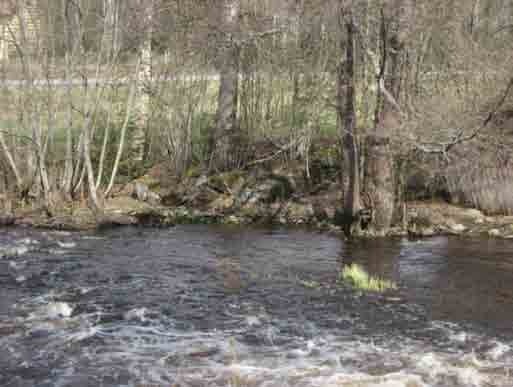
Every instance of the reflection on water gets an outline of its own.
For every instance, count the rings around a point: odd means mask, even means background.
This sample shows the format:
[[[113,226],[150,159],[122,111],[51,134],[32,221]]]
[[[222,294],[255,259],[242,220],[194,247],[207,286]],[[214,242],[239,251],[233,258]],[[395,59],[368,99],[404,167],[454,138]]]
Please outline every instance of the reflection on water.
[[[513,288],[511,284],[513,280],[513,242],[503,240],[446,238],[441,237],[425,240],[402,240],[395,243],[384,240],[359,242],[344,247],[342,253],[346,261],[362,263],[372,274],[390,278],[400,283],[408,300],[420,303],[426,307],[433,319],[478,323],[483,327],[509,334],[513,333]]]
[[[509,286],[513,277],[513,242],[438,238],[424,241],[380,240],[345,243],[336,238],[301,230],[273,230],[190,226],[164,230],[124,229],[95,234],[67,234],[16,229],[0,234],[0,249],[8,252],[0,261],[0,386],[343,386],[512,386],[513,295]],[[359,295],[336,283],[343,263],[361,263],[370,273],[396,281],[401,289],[385,296]]]

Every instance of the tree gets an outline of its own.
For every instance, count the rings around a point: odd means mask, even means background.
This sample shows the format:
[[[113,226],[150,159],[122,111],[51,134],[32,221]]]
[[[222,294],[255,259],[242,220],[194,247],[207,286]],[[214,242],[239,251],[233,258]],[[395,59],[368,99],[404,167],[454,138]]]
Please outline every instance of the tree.
[[[337,83],[337,88],[338,102],[337,106],[338,112],[338,121],[339,131],[343,139],[345,160],[344,168],[348,174],[348,183],[345,189],[344,196],[344,232],[348,237],[360,231],[360,213],[362,208],[360,194],[360,162],[358,142],[358,136],[355,107],[355,73],[354,68],[355,52],[355,28],[351,4],[341,2],[340,7],[340,24],[345,27],[345,42],[341,40],[341,52],[345,52],[345,58],[341,58],[339,65]]]
[[[212,167],[222,170],[236,166],[237,162],[237,140],[238,135],[237,114],[239,79],[239,59],[240,49],[237,39],[237,32],[239,24],[240,10],[240,0],[222,0],[220,7],[220,30],[219,53],[216,62],[220,77],[215,128],[210,137]]]
[[[139,84],[137,111],[138,118],[136,127],[132,134],[131,144],[132,158],[136,164],[142,163],[145,157],[146,135],[150,121],[151,109],[151,101],[150,97],[151,91],[152,67],[152,44],[153,28],[154,0],[138,0],[137,7],[135,11],[134,17],[141,20],[141,24],[139,27],[139,42],[138,54],[140,58],[140,64],[138,74],[138,86]]]

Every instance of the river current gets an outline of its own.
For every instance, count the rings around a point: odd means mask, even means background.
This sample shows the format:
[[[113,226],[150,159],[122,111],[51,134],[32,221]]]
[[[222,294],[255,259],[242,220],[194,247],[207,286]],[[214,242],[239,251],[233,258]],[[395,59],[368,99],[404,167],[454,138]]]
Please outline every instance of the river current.
[[[180,226],[168,229],[123,228],[95,233],[70,233],[24,229],[0,229],[0,387],[96,386],[164,387],[193,386],[318,386],[409,387],[432,386],[513,386],[513,241],[463,239],[442,237],[419,241],[405,239],[345,242],[338,238],[306,230],[245,228],[209,226]],[[337,283],[343,265],[358,262],[371,273],[396,282],[399,289],[381,295],[360,293]]]

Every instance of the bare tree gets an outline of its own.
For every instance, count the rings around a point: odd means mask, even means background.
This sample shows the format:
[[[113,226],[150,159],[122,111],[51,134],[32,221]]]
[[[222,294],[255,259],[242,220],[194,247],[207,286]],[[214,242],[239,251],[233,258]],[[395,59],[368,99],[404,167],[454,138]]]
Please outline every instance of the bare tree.
[[[345,159],[345,164],[344,168],[348,171],[348,184],[344,193],[344,216],[345,218],[344,231],[348,237],[360,231],[360,212],[362,208],[360,194],[360,177],[358,137],[355,107],[355,75],[354,66],[355,28],[351,4],[340,2],[340,24],[344,26],[346,36],[345,41],[341,41],[340,47],[342,52],[345,52],[345,57],[341,58],[338,71],[338,120],[339,130],[343,138]]]
[[[240,11],[240,0],[223,0],[220,5],[220,11],[221,27],[219,47],[218,68],[220,75],[220,80],[218,96],[215,130],[211,133],[211,149],[213,166],[218,169],[226,169],[235,166],[237,154],[235,147],[238,127],[237,122],[237,113],[239,78],[239,46],[236,35],[239,23]]]

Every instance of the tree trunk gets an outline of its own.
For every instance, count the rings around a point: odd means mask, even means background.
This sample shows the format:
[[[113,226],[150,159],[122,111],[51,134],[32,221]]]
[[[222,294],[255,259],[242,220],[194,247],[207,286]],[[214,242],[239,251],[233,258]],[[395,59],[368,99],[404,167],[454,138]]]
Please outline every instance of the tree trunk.
[[[103,211],[103,206],[100,202],[98,198],[97,192],[94,172],[92,164],[91,155],[90,145],[91,137],[91,118],[90,116],[86,118],[86,120],[84,127],[84,162],[86,170],[89,195],[90,206],[93,212],[97,217],[102,215]]]
[[[141,14],[144,18],[144,27],[142,42],[139,49],[140,61],[138,76],[138,82],[139,88],[138,93],[137,112],[138,118],[135,130],[133,131],[130,146],[132,155],[132,159],[137,166],[143,162],[145,154],[146,136],[150,119],[151,103],[149,89],[151,84],[152,72],[152,46],[153,0],[140,1]]]
[[[104,36],[105,42],[104,46],[109,54],[108,54],[107,58],[110,59],[116,56],[119,48],[119,27],[118,23],[119,13],[119,4],[118,0],[104,0],[104,10],[105,24],[106,30]]]
[[[131,85],[127,102],[124,122],[121,131],[118,148],[112,172],[110,178],[108,186],[104,194],[105,198],[108,197],[114,185],[122,155],[125,144],[125,138],[130,116],[132,112],[132,107],[135,96],[135,91],[137,87],[137,81],[133,80]],[[139,70],[140,62],[136,64],[136,74]]]
[[[391,33],[388,37],[383,25],[381,29],[382,33],[382,43],[389,49],[385,50],[381,59],[383,70],[389,62],[388,71],[385,79],[378,77],[378,93],[382,94],[381,102],[376,112],[376,123],[373,133],[366,138],[365,191],[368,201],[367,205],[371,211],[371,219],[368,228],[379,235],[386,235],[392,224],[394,217],[394,211],[402,209],[402,203],[396,203],[396,180],[393,156],[390,143],[391,132],[400,124],[402,112],[399,105],[401,90],[401,84],[402,62],[404,58],[404,39],[411,20],[412,5],[410,0],[399,0],[395,3],[393,28]],[[381,23],[385,23],[383,18]]]
[[[350,8],[345,11],[344,20],[346,27],[346,42],[340,42],[343,50],[345,46],[345,62],[343,58],[339,66],[337,86],[338,90],[338,119],[339,131],[344,139],[345,169],[348,173],[348,184],[345,188],[344,197],[344,231],[347,237],[360,232],[360,213],[361,209],[359,153],[356,122],[355,101],[354,47],[354,24],[352,12]]]
[[[65,163],[61,186],[62,193],[67,200],[71,200],[73,176],[73,141],[72,137],[73,115],[72,84],[72,68],[73,42],[71,29],[73,24],[71,20],[72,16],[70,13],[75,11],[70,8],[69,0],[63,0],[62,5],[64,25],[65,55],[65,77],[67,85],[66,86],[66,95],[68,99],[66,110],[66,135],[65,158]]]
[[[4,136],[2,131],[0,131],[0,146],[1,146],[12,172],[15,176],[16,184],[18,192],[21,192],[23,188],[23,181],[21,177],[20,173],[14,160],[13,156],[8,147],[5,141]]]
[[[214,132],[211,136],[210,142],[213,167],[222,170],[228,169],[234,167],[237,162],[237,139],[237,113],[239,78],[239,49],[238,44],[234,41],[234,37],[238,23],[240,11],[240,4],[239,0],[224,0],[222,7],[223,40],[220,44],[220,54],[218,67],[220,75],[220,81],[217,106],[216,125]]]
[[[366,139],[365,188],[365,192],[371,203],[365,203],[370,207],[371,213],[371,220],[368,228],[378,235],[385,236],[390,227],[393,218],[395,203],[395,190],[394,167],[392,152],[390,146],[390,141],[388,137],[376,135],[369,135]]]

